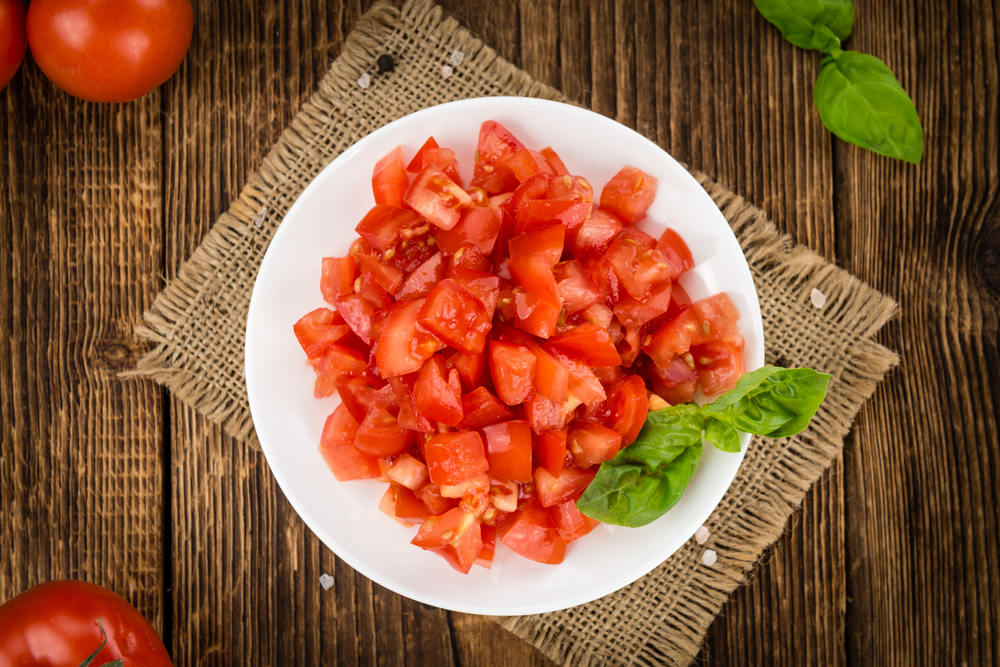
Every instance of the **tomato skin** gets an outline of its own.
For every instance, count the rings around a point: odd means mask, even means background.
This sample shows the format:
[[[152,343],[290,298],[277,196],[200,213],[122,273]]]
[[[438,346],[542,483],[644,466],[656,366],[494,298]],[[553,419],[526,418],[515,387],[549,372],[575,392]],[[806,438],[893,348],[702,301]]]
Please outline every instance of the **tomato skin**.
[[[532,478],[532,448],[531,431],[527,421],[521,419],[491,424],[482,429],[486,442],[486,450],[490,474],[503,479],[520,482],[530,482]]]
[[[316,359],[324,355],[329,349],[329,345],[339,343],[351,332],[347,324],[335,324],[337,313],[325,308],[319,308],[305,315],[292,327],[298,341],[309,359]]]
[[[607,399],[604,406],[606,411],[604,425],[622,436],[621,446],[625,447],[633,443],[646,420],[649,409],[646,388],[642,378],[636,375],[631,375],[607,389]]]
[[[588,468],[615,457],[622,443],[622,436],[616,432],[600,424],[590,422],[576,423],[569,429],[567,440],[567,447],[572,455],[574,465],[579,468]]]
[[[397,419],[382,406],[375,402],[371,407],[359,427],[355,440],[355,447],[364,454],[381,458],[392,456],[402,453],[413,443],[413,431],[404,428],[399,424]]]
[[[543,345],[547,349],[557,348],[565,353],[573,354],[584,363],[592,367],[614,367],[620,365],[621,360],[605,328],[595,324],[583,324],[550,339]]]
[[[539,151],[546,159],[554,172],[557,176],[569,175],[569,171],[565,166],[561,159],[551,147],[547,147]]]
[[[661,236],[656,245],[656,249],[665,255],[674,265],[679,267],[682,273],[694,267],[694,260],[691,252],[683,238],[675,231],[668,227]]]
[[[458,427],[467,430],[477,430],[496,423],[512,419],[513,413],[491,393],[484,386],[480,386],[462,397],[462,402],[464,416]]]
[[[745,342],[741,334],[736,334],[723,340],[713,341],[691,348],[691,353],[694,360],[701,388],[706,396],[712,396],[731,390],[745,371],[743,355]]]
[[[466,354],[477,354],[483,351],[486,341],[486,335],[492,326],[485,307],[481,301],[467,289],[452,279],[446,279],[435,285],[426,298],[417,320],[420,326],[447,345]]]
[[[354,289],[353,285],[357,276],[357,263],[353,257],[337,258],[323,258],[320,284],[321,292],[325,301],[331,305],[335,305],[337,298],[352,293]]]
[[[154,3],[129,0],[33,0],[28,10],[26,23],[27,39],[36,62],[48,78],[61,89],[76,97],[93,102],[127,102],[141,97],[169,79],[180,65],[190,45],[193,29],[193,12],[190,0],[164,0]]]
[[[378,162],[373,170],[372,181],[372,187],[375,200],[377,205],[388,205],[396,207],[403,207],[403,197],[410,183],[403,165],[402,148],[398,146]]]
[[[545,564],[559,564],[565,559],[566,543],[552,523],[547,512],[534,501],[528,501],[519,510],[514,520],[497,531],[501,542],[523,557]]]
[[[495,340],[489,343],[489,360],[491,376],[499,398],[508,405],[517,405],[529,399],[534,392],[536,357],[528,347]]]
[[[388,309],[379,337],[379,344],[376,350],[377,365],[382,376],[387,378],[412,373],[418,370],[434,353],[443,348],[445,344],[417,326],[419,315],[427,299],[418,299],[413,301],[398,302]]]
[[[737,333],[736,324],[740,315],[726,293],[720,293],[694,303],[672,320],[661,327],[650,336],[648,344],[643,345],[644,350],[659,368],[667,368],[677,356],[685,353],[693,346],[728,337]]]
[[[421,527],[411,543],[427,550],[435,551],[458,571],[467,574],[483,549],[481,527],[475,516],[459,508],[454,508],[441,515],[428,518]]]
[[[536,460],[552,475],[558,478],[565,464],[567,449],[567,429],[544,432],[535,437],[533,452]]]
[[[321,438],[320,453],[338,481],[375,478],[380,477],[381,472],[377,458],[363,453],[354,446],[355,436],[360,425],[342,403],[326,420]]]
[[[647,210],[654,200],[657,186],[657,179],[634,167],[626,166],[621,170],[605,185],[601,195],[601,208],[609,211],[617,216],[623,223],[632,224],[645,218]]]
[[[441,433],[434,436],[423,445],[431,482],[438,485],[454,486],[463,483],[479,473],[485,473],[489,467],[481,437],[476,431]]]
[[[496,210],[489,207],[474,207],[465,209],[460,214],[459,222],[450,230],[439,229],[435,234],[435,238],[439,246],[445,253],[453,254],[466,244],[475,247],[482,255],[489,255],[492,251],[499,233],[501,224],[501,219]]]
[[[590,533],[601,523],[582,514],[577,507],[575,499],[571,499],[549,508],[549,517],[561,537],[568,543],[572,542]]]
[[[443,252],[437,252],[406,277],[404,281],[395,294],[396,300],[410,300],[425,297],[435,285],[445,277],[446,265]]]
[[[460,219],[461,210],[472,205],[471,197],[456,183],[445,174],[442,170],[431,164],[426,164],[405,193],[403,201],[438,228],[449,230],[456,226]]]
[[[596,475],[596,471],[576,468],[564,467],[559,475],[553,475],[543,467],[535,469],[534,478],[536,495],[540,504],[546,508],[554,506],[564,501],[578,497],[590,484]]]
[[[124,667],[172,667],[171,660],[163,644],[150,625],[127,601],[108,589],[84,581],[63,580],[42,583],[10,599],[0,606],[0,666],[45,665],[52,667],[77,667],[101,645],[102,635],[96,621],[100,619],[107,637],[107,643],[91,664],[102,665],[121,658]]]
[[[418,414],[432,421],[439,422],[448,426],[455,426],[464,419],[460,378],[457,371],[453,369],[444,357],[436,354],[422,366],[415,384],[414,403]]]
[[[511,191],[518,185],[518,181],[507,161],[517,151],[525,147],[518,139],[500,124],[490,120],[483,123],[480,129],[476,152],[472,185],[484,189],[488,194],[493,195]]]
[[[26,12],[21,0],[0,0],[0,91],[4,88],[15,75],[23,59],[27,46],[27,41],[25,29],[25,20]]]

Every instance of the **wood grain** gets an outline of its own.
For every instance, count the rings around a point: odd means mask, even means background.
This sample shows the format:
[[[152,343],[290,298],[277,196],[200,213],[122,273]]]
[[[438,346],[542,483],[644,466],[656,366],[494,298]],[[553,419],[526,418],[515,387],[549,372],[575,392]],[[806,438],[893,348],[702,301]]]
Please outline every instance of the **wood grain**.
[[[791,46],[747,1],[445,0],[440,4],[506,58],[580,102],[637,129],[693,168],[708,172],[768,211],[783,230],[899,300],[902,310],[881,339],[904,359],[862,413],[844,453],[808,495],[785,532],[713,624],[699,662],[714,664],[996,664],[1000,657],[1000,547],[998,525],[1000,362],[1000,118],[1000,11],[988,0],[942,3],[932,0],[860,1],[849,47],[882,57],[913,96],[925,127],[926,160],[918,167],[897,163],[833,140],[810,103],[820,57]],[[550,665],[541,655],[483,618],[438,611],[381,589],[335,558],[299,520],[270,475],[265,461],[148,382],[116,379],[142,352],[130,331],[159,288],[191,253],[323,75],[370,0],[266,0],[196,2],[196,36],[180,72],[158,91],[130,105],[86,105],[55,90],[29,61],[0,97],[0,485],[0,600],[52,577],[78,577],[108,585],[134,603],[161,632],[177,664]],[[318,586],[321,573],[334,575],[331,591]]]

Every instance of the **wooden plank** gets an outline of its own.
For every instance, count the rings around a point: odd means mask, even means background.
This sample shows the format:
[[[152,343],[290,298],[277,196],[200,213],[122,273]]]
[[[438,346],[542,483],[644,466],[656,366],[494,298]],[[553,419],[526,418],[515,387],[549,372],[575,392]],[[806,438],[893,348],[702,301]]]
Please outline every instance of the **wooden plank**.
[[[164,571],[163,552],[163,393],[150,382],[118,379],[117,372],[132,365],[143,349],[131,333],[161,285],[161,122],[158,92],[126,105],[93,105],[70,97],[49,83],[29,58],[0,98],[0,331],[0,544],[4,545],[0,568],[0,601],[43,581],[65,578],[83,579],[109,587],[130,601],[158,630],[163,628]]]
[[[1000,658],[1000,545],[997,541],[1000,467],[998,298],[982,275],[980,246],[997,228],[1000,217],[998,34],[1000,19],[994,2],[948,3],[912,0],[887,9],[876,3],[859,3],[850,47],[883,58],[913,98],[925,129],[925,154],[921,166],[905,165],[841,143],[836,148],[839,187],[837,252],[849,270],[899,299],[901,314],[886,330],[883,340],[902,353],[903,363],[860,416],[846,458],[845,493],[848,498],[847,553],[851,573],[847,625],[849,660],[890,664],[996,664]]]

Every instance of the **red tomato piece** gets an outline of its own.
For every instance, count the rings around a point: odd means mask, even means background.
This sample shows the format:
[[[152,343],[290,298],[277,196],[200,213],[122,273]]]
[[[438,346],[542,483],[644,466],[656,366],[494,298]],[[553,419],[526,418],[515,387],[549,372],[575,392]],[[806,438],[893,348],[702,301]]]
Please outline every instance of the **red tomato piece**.
[[[298,341],[309,359],[315,359],[324,355],[332,344],[338,344],[351,333],[349,327],[345,324],[335,324],[337,313],[325,308],[319,308],[305,315],[292,327]]]
[[[604,425],[622,436],[621,446],[625,447],[633,443],[646,420],[648,412],[648,399],[645,384],[639,376],[631,375],[607,389],[607,399],[604,405]]]
[[[478,430],[495,423],[512,419],[514,414],[485,387],[479,386],[462,397],[462,403],[464,416],[458,427],[465,430]]]
[[[384,253],[397,246],[404,240],[408,241],[428,232],[429,228],[417,213],[393,206],[385,205],[376,205],[368,212],[355,228],[356,232],[375,249]]]
[[[581,263],[575,259],[557,264],[552,268],[563,310],[568,314],[573,314],[585,310],[602,299],[603,296]]]
[[[417,373],[390,377],[388,381],[399,402],[399,412],[397,418],[402,427],[423,433],[430,433],[435,431],[435,426],[426,418],[417,412],[414,393]]]
[[[403,207],[403,196],[410,184],[403,165],[402,148],[398,146],[378,162],[374,169],[372,179],[372,187],[377,205],[387,205],[397,207]]]
[[[622,288],[634,299],[642,301],[648,297],[651,286],[672,279],[681,272],[660,252],[652,248],[652,238],[638,230],[629,228],[613,241],[605,255],[611,266]]]
[[[556,348],[552,348],[549,353],[559,361],[569,371],[568,386],[569,394],[571,400],[581,401],[589,406],[594,403],[604,401],[606,397],[603,387],[590,367],[563,353]]]
[[[556,331],[561,311],[559,307],[537,298],[531,294],[517,289],[513,294],[514,316],[515,326],[524,331],[544,339],[551,337]]]
[[[414,389],[414,402],[417,412],[429,420],[439,422],[448,426],[455,426],[463,419],[463,410],[460,380],[458,374],[441,355],[435,355],[421,367]]]
[[[425,165],[404,195],[404,202],[438,228],[448,230],[458,225],[461,210],[472,205],[470,196],[441,170],[433,165]]]
[[[418,151],[406,168],[409,173],[418,173],[427,164],[432,164],[440,169],[457,184],[461,185],[461,180],[457,172],[457,164],[454,151],[439,146],[434,138],[430,137]]]
[[[513,278],[528,292],[537,299],[557,308],[562,308],[559,293],[552,267],[558,261],[562,251],[565,229],[557,224],[548,227],[516,236],[509,241],[510,257],[508,267]]]
[[[485,388],[490,382],[488,353],[485,351],[470,355],[455,351],[449,357],[449,361],[458,372],[464,392],[468,393],[479,387]]]
[[[545,157],[555,174],[559,176],[569,175],[569,172],[560,158],[551,147],[546,147],[539,152]]]
[[[587,203],[564,200],[548,199],[536,199],[523,202],[517,209],[515,231],[518,235],[545,227],[552,224],[562,225],[567,231],[567,236],[572,232],[568,230],[577,230],[591,212],[591,205]]]
[[[402,427],[394,416],[379,404],[375,402],[371,407],[359,427],[355,440],[355,446],[363,453],[382,458],[396,455],[406,450],[412,443],[413,431]]]
[[[557,178],[552,178],[549,182],[546,195],[548,198],[593,204],[593,187],[587,179],[581,176],[576,176],[564,174]]]
[[[407,453],[402,453],[390,466],[387,472],[388,478],[393,482],[416,492],[429,482],[429,473],[425,464]]]
[[[627,328],[637,329],[666,312],[669,308],[673,282],[668,280],[653,285],[650,289],[649,296],[641,301],[624,294],[614,306],[614,312],[619,321]]]
[[[567,430],[563,429],[541,433],[535,436],[533,451],[535,458],[541,466],[553,476],[558,477],[565,465],[567,452]]]
[[[491,569],[492,562],[494,557],[495,549],[496,527],[486,524],[480,524],[481,536],[483,543],[483,547],[475,563],[487,569]]]
[[[404,277],[404,273],[396,267],[384,264],[376,258],[368,255],[361,254],[356,257],[358,265],[361,271],[362,277],[369,276],[386,292],[391,295],[395,293],[402,283]]]
[[[492,272],[493,266],[489,259],[484,256],[473,246],[465,246],[457,251],[452,257],[449,269],[450,273],[459,268],[472,270],[487,273]]]
[[[539,152],[523,147],[515,152],[507,159],[507,164],[511,169],[518,181],[522,183],[538,173],[546,173],[550,175],[555,175],[554,171],[544,155]]]
[[[622,232],[624,228],[621,222],[611,214],[600,209],[594,208],[590,217],[586,219],[578,226],[567,233],[567,249],[576,257],[581,259],[594,254],[603,254],[618,235]]]
[[[440,490],[440,486],[435,484],[427,484],[417,492],[418,498],[425,504],[432,515],[441,515],[454,508],[458,507],[459,500],[454,498],[448,498],[441,495]]]
[[[399,302],[389,308],[382,327],[375,355],[380,374],[386,378],[415,372],[437,351],[444,348],[445,344],[429,333],[417,326],[419,315],[425,305],[426,299],[419,299],[412,301]]]
[[[722,340],[712,341],[691,348],[691,353],[703,393],[707,396],[717,395],[733,388],[745,372],[744,357],[745,341],[739,333]]]
[[[411,543],[427,550],[433,551],[444,557],[447,562],[460,572],[468,574],[483,548],[480,525],[475,516],[458,508],[454,508],[439,516],[432,516],[425,521]]]
[[[479,206],[462,210],[457,224],[451,230],[439,229],[434,236],[439,247],[447,254],[454,254],[464,246],[474,246],[482,255],[489,255],[493,249],[500,231],[501,218],[496,209],[486,206]]]
[[[550,519],[561,537],[568,543],[572,542],[592,532],[601,523],[582,514],[577,507],[576,500],[567,500],[548,509]]]
[[[492,321],[500,295],[500,278],[490,273],[465,267],[461,265],[455,265],[450,270],[449,277],[472,293],[484,306],[486,319]],[[467,254],[473,254],[471,250]]]
[[[492,325],[483,303],[467,289],[453,280],[445,279],[436,285],[427,296],[419,314],[418,323],[438,339],[455,349],[468,354],[480,353],[485,346],[486,336]]]
[[[518,183],[512,169],[508,166],[507,161],[517,151],[525,146],[504,127],[494,121],[486,121],[481,126],[476,150],[472,185],[483,188],[488,194],[493,195],[514,190]]]
[[[481,437],[476,431],[441,433],[435,435],[424,444],[424,452],[431,481],[433,484],[454,486],[462,483],[476,475],[487,471],[489,467]]]
[[[531,431],[528,422],[524,420],[513,420],[493,424],[482,429],[486,443],[486,453],[489,464],[489,474],[503,479],[525,483],[532,481],[532,471],[531,467],[532,453]]]
[[[589,422],[581,422],[570,427],[567,438],[567,447],[573,458],[574,465],[579,468],[588,468],[601,463],[614,457],[620,449],[622,442],[622,436],[617,432],[597,423]]]
[[[446,267],[444,252],[437,252],[407,276],[395,294],[396,300],[410,300],[425,297],[435,285],[445,277],[447,265]]]
[[[693,301],[679,282],[674,281],[671,291],[671,303],[663,317],[667,319],[658,324],[660,326],[678,315],[688,306],[690,306]]]
[[[559,403],[564,403],[569,397],[569,369],[544,348],[531,342],[528,347],[536,357],[535,376],[535,390],[550,400]]]
[[[643,342],[643,349],[659,368],[666,368],[678,356],[685,353],[694,345],[699,345],[715,340],[727,338],[737,333],[737,324],[739,314],[732,302],[726,294],[721,293],[693,303],[675,318],[658,329]]]
[[[489,345],[489,362],[491,376],[499,398],[508,405],[517,405],[529,399],[534,392],[535,373],[537,360],[531,350],[525,346],[494,340]]]
[[[641,338],[642,332],[640,328],[630,327],[624,328],[624,337],[616,346],[622,361],[622,366],[630,369],[641,351]]]
[[[347,295],[354,291],[354,283],[357,276],[357,265],[354,257],[346,257],[342,258],[323,258],[320,284],[321,292],[325,301],[334,306],[338,297]]]
[[[566,544],[552,523],[547,512],[535,502],[529,500],[519,510],[514,520],[497,531],[501,542],[520,555],[534,561],[547,564],[557,564],[562,562],[565,556]]]
[[[394,413],[399,407],[398,399],[392,388],[386,386],[385,382],[368,375],[354,377],[341,376],[335,384],[338,392],[344,405],[357,421],[362,421],[373,404],[378,403],[389,411]]]
[[[550,431],[563,429],[572,417],[572,412],[568,410],[566,403],[553,402],[539,392],[534,392],[530,399],[524,403],[525,415],[534,433],[539,434]]]
[[[584,363],[592,367],[608,367],[620,365],[621,360],[605,328],[595,324],[584,324],[575,327],[559,335],[549,339],[543,346],[548,349],[555,348],[575,356]]]
[[[622,169],[604,186],[601,196],[601,207],[613,213],[623,222],[627,224],[632,224],[645,218],[648,209],[655,199],[657,184],[657,179],[634,167],[627,166]]]
[[[317,375],[314,395],[318,398],[332,395],[336,383],[341,377],[362,374],[367,368],[367,363],[360,352],[337,344],[329,344],[326,348],[323,356],[309,360]]]
[[[430,518],[432,514],[423,501],[419,499],[413,490],[404,486],[397,485],[393,485],[395,496],[394,513],[395,517],[407,522],[411,522],[415,523],[424,521]]]
[[[0,49],[0,91],[11,81],[19,68],[27,48],[27,39],[25,31],[26,13],[25,7],[20,0],[0,0],[0,41],[3,45]]]
[[[350,294],[336,298],[335,305],[339,314],[354,333],[367,345],[371,345],[372,318],[377,309],[368,301],[357,294]]]
[[[363,453],[355,447],[354,440],[360,424],[342,404],[331,413],[325,422],[321,437],[320,452],[329,468],[340,482],[358,479],[367,479],[379,477],[381,473],[377,458]]]
[[[681,273],[693,268],[695,263],[691,251],[681,236],[673,229],[667,227],[656,244],[656,249],[662,253],[676,266],[680,268]]]
[[[644,372],[651,390],[672,405],[676,405],[688,402],[692,400],[696,391],[698,382],[698,375],[694,368],[694,360],[692,354],[688,353],[676,359],[666,369],[661,369],[650,362]]]
[[[609,259],[604,255],[593,254],[583,259],[581,263],[607,303],[617,302],[619,298],[619,281]]]
[[[374,328],[375,321],[374,316],[376,312],[385,308],[392,304],[393,300],[391,296],[379,283],[371,273],[363,273],[356,281],[356,295],[360,297],[372,307],[373,311],[372,320],[373,328],[371,334],[372,339],[377,337],[377,333]]]
[[[534,471],[535,493],[541,506],[548,508],[570,499],[576,499],[590,484],[596,475],[594,470],[564,467],[559,475],[552,475],[545,467],[539,467]]]

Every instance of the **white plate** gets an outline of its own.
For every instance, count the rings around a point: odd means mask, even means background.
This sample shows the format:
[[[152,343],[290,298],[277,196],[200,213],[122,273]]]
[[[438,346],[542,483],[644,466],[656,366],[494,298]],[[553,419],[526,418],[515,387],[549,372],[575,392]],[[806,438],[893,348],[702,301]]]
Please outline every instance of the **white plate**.
[[[356,236],[353,228],[374,203],[369,181],[375,163],[399,144],[407,161],[430,135],[457,152],[460,176],[469,183],[480,123],[492,119],[501,123],[530,148],[553,147],[571,172],[588,178],[597,190],[624,165],[632,165],[660,179],[648,219],[636,225],[657,236],[666,224],[677,230],[687,242],[698,265],[680,281],[694,299],[725,291],[741,313],[740,330],[746,341],[745,361],[749,371],[763,365],[763,333],[758,301],[749,270],[734,234],[712,200],[683,167],[656,145],[625,126],[590,111],[550,101],[522,98],[482,98],[455,102],[420,111],[381,128],[352,146],[321,172],[296,201],[274,237],[259,270],[249,310],[246,337],[246,381],[256,431],[273,474],[291,504],[314,533],[344,561],[379,584],[409,598],[447,609],[477,614],[514,615],[554,611],[594,600],[633,582],[672,555],[710,515],[733,480],[750,440],[743,434],[741,454],[726,454],[707,446],[690,487],[675,507],[650,526],[634,529],[604,525],[569,547],[565,561],[557,566],[536,564],[499,545],[492,570],[474,567],[469,575],[458,574],[441,557],[408,544],[417,530],[399,525],[376,509],[386,485],[375,480],[336,482],[317,449],[325,418],[337,406],[338,398],[313,398],[314,374],[292,332],[292,325],[304,314],[325,304],[319,292],[321,257],[345,255]]]

